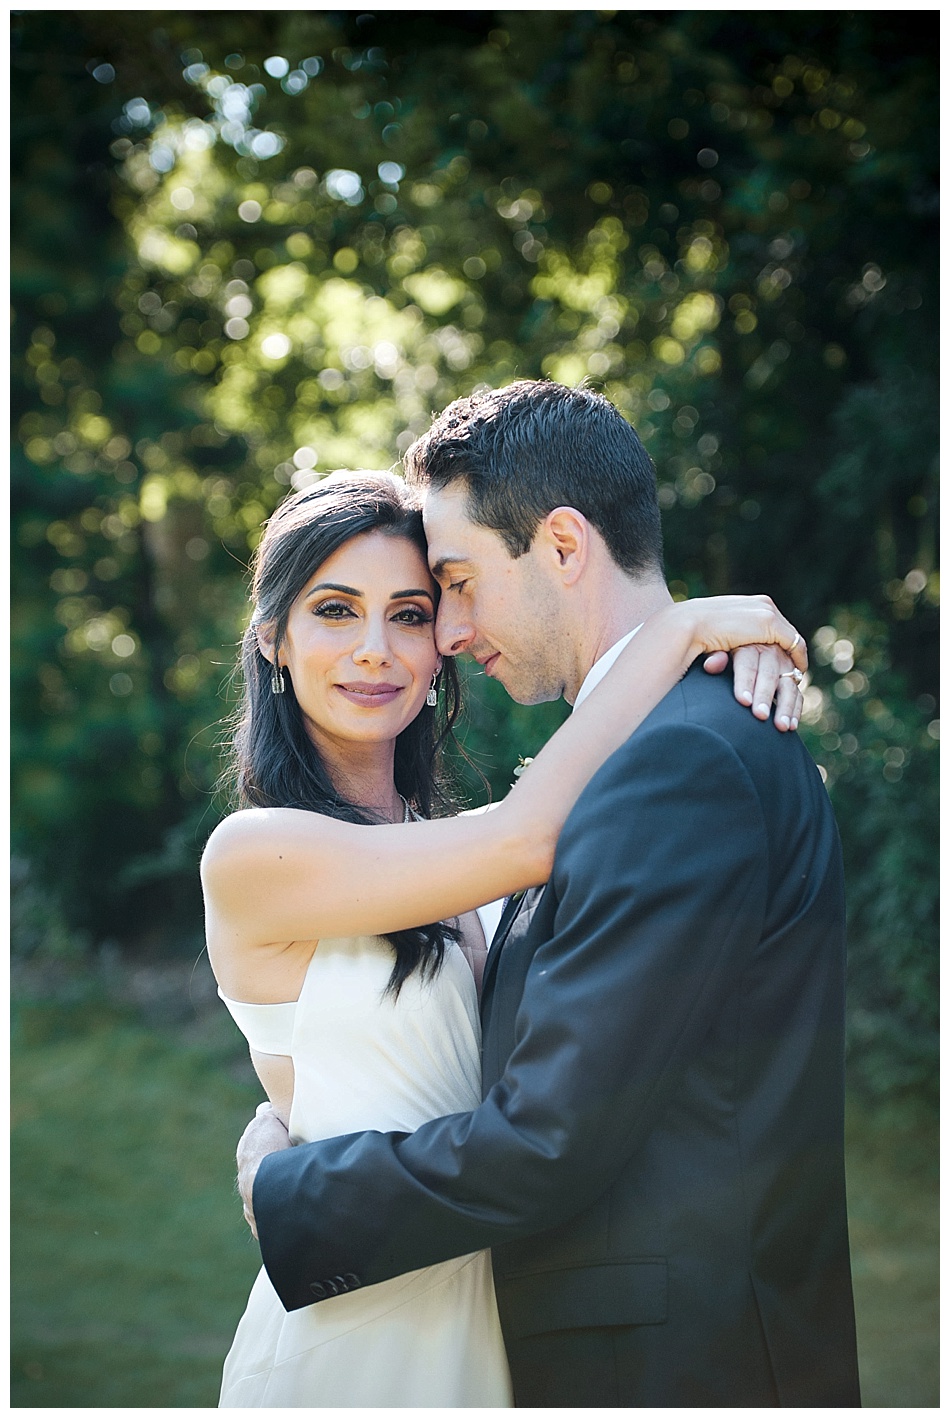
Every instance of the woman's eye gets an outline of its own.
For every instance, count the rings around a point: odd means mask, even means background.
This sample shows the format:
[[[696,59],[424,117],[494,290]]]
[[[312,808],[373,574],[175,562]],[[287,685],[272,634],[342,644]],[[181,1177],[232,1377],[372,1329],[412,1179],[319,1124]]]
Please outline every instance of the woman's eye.
[[[419,607],[409,607],[395,614],[394,619],[398,622],[411,625],[427,625],[432,623],[433,617],[425,610]]]
[[[341,602],[325,602],[314,607],[314,614],[328,619],[335,620],[346,618],[352,614],[352,609],[348,604]]]

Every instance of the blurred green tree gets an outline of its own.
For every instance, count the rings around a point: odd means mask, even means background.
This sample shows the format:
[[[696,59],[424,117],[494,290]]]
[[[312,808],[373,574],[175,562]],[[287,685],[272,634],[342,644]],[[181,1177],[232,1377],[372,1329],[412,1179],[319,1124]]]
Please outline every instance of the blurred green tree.
[[[766,589],[815,640],[805,731],[831,791],[845,838],[852,916],[854,1066],[876,1091],[930,1086],[935,1076],[936,440],[936,19],[925,12],[460,12],[452,15],[339,12],[148,12],[147,18],[80,10],[14,15],[14,446],[16,844],[78,927],[131,942],[193,942],[199,927],[196,855],[221,806],[213,797],[224,690],[244,614],[242,569],[264,519],[284,494],[336,466],[389,466],[451,397],[523,376],[594,382],[635,423],[657,465],[673,594]],[[528,712],[473,679],[467,746],[498,792],[561,718],[562,705]]]

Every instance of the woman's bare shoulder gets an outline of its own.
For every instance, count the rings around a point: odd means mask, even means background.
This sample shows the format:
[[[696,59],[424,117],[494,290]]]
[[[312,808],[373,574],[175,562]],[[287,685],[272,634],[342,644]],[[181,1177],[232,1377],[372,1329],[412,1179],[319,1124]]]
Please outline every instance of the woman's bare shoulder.
[[[206,883],[221,871],[229,872],[252,864],[256,855],[261,852],[281,854],[281,848],[291,848],[296,842],[313,849],[344,825],[336,820],[305,809],[274,807],[250,807],[236,810],[221,820],[210,834],[203,851],[201,864],[202,876]]]

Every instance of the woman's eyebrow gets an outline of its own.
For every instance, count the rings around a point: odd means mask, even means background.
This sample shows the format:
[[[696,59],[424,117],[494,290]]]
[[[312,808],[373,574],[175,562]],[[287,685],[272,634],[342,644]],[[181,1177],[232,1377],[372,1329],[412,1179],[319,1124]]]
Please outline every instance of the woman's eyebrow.
[[[412,588],[410,589],[402,590],[392,593],[391,599],[395,600],[417,596],[423,596],[435,603],[431,591],[424,588]]]
[[[306,594],[308,599],[316,593],[328,590],[360,598],[365,594],[358,589],[337,583],[319,583]],[[409,588],[391,593],[390,600],[396,600],[419,596],[427,597],[434,605],[434,599],[431,591],[425,588]]]
[[[335,583],[320,583],[310,589],[307,594],[307,598],[315,594],[320,591],[329,590],[357,597],[361,597],[364,593],[355,588]]]

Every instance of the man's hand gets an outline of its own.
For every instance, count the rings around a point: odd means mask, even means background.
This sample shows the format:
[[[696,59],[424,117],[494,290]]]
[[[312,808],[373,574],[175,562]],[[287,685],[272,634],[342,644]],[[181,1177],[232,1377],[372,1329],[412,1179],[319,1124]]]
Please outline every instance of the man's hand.
[[[253,1210],[253,1185],[259,1166],[265,1156],[291,1146],[287,1129],[269,1102],[264,1102],[257,1108],[255,1116],[245,1130],[237,1146],[237,1186],[243,1202],[244,1216],[255,1238],[258,1239]]]

